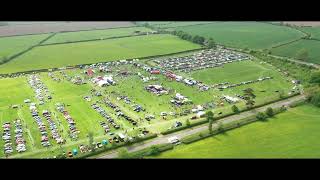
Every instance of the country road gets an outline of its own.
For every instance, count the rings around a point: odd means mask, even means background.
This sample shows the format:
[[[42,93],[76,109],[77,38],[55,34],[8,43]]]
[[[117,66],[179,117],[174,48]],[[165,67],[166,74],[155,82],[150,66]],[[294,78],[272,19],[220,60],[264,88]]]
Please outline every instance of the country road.
[[[129,146],[126,147],[130,153],[133,152],[155,145],[159,144],[168,143],[168,138],[175,136],[180,139],[185,137],[202,131],[208,129],[207,123],[199,126],[184,130],[183,130],[170,134],[156,137],[148,142],[141,144],[136,144]],[[227,124],[254,115],[258,112],[262,112],[266,110],[268,107],[277,108],[281,107],[282,106],[287,106],[292,103],[301,100],[305,98],[305,96],[303,95],[299,95],[288,99],[276,102],[265,106],[248,111],[241,113],[237,115],[234,115],[220,119],[221,120],[217,120],[223,124]],[[115,158],[119,157],[117,151],[113,151],[108,154],[101,155],[98,159],[107,159]],[[214,125],[213,123],[213,128],[217,128],[217,123],[215,123]]]

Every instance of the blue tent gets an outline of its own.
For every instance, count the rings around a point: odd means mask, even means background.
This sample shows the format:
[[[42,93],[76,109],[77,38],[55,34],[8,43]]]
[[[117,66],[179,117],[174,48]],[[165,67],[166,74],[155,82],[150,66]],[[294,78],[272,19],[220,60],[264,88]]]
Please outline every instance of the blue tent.
[[[77,155],[78,154],[78,150],[77,149],[73,149],[72,153],[74,154],[72,155]]]
[[[102,140],[102,144],[105,145],[109,144],[108,143],[108,141],[106,140]]]

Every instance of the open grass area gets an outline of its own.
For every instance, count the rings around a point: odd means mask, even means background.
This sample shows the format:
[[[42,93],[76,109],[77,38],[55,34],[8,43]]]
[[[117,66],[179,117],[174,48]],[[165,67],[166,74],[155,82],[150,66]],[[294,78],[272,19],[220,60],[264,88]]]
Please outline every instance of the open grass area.
[[[150,25],[154,27],[161,28],[171,28],[185,26],[195,25],[204,24],[213,23],[210,21],[174,21],[168,22],[170,21],[166,21],[162,22],[145,22],[143,23],[148,23]],[[141,24],[143,24],[142,22]]]
[[[149,32],[153,30],[143,27],[131,27],[129,28],[119,28],[113,29],[99,30],[85,31],[69,32],[65,32],[59,33],[54,36],[44,43],[43,44],[61,43],[65,43],[70,42],[87,40],[96,39],[101,39],[115,37],[127,36],[134,35],[135,31],[144,32]]]
[[[308,53],[308,57],[306,61],[308,62],[320,64],[320,53],[318,49],[320,46],[320,41],[314,40],[299,40],[299,41],[275,48],[271,50],[272,54],[288,57],[294,58],[296,57],[298,52],[303,49],[306,49]]]
[[[227,132],[223,134],[218,135],[187,145],[182,145],[178,146],[173,150],[165,152],[152,158],[320,158],[320,143],[317,138],[320,134],[319,132],[320,126],[320,109],[310,105],[304,105],[302,106],[291,109],[287,112],[280,114],[275,117],[270,119],[266,122],[256,122]]]
[[[298,31],[288,27],[269,24],[268,23],[252,22],[217,22],[213,23],[202,25],[179,27],[173,29],[184,31],[191,34],[203,36],[207,38],[212,38],[218,43],[233,47],[245,48],[260,49],[270,48],[271,47],[277,45],[297,39],[303,36],[304,34]]]
[[[320,39],[320,27],[302,27],[298,29],[302,29],[300,30],[304,31],[311,34],[311,38],[318,39]]]
[[[23,51],[34,45],[38,43],[42,40],[49,36],[49,34],[43,34],[39,35],[28,35],[24,36],[6,37],[1,37],[0,40],[0,64],[3,59],[3,58],[7,58],[11,57],[11,56]],[[0,72],[1,74],[1,70]]]
[[[172,53],[200,48],[200,46],[187,41],[182,40],[177,37],[170,35],[148,35],[144,36],[140,36],[124,38],[87,42],[68,44],[45,46],[38,47],[27,53],[5,64],[0,66],[0,73],[9,73],[42,69],[89,63],[102,62],[131,58],[135,58]]]

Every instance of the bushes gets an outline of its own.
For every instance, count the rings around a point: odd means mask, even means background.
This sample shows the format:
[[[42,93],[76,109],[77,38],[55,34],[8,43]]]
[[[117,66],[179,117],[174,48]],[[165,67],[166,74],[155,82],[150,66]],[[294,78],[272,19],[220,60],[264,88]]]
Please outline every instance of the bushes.
[[[239,108],[235,105],[234,105],[231,107],[233,112],[237,114],[240,112]]]
[[[273,117],[274,116],[274,112],[272,108],[270,107],[269,106],[266,110],[265,114],[269,117]]]
[[[260,112],[258,112],[256,116],[256,117],[258,120],[262,120],[263,121],[267,119],[267,117],[264,113]]]
[[[131,153],[128,154],[128,158],[134,158],[132,159],[143,158],[145,156],[153,156],[161,153],[162,152],[173,149],[174,146],[171,144],[159,144],[161,145],[156,145],[143,149],[142,150]]]

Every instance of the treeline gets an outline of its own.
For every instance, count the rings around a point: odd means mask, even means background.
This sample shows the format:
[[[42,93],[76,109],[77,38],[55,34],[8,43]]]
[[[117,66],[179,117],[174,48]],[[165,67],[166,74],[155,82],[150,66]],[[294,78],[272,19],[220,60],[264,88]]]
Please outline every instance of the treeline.
[[[184,40],[190,41],[197,44],[203,45],[209,48],[215,48],[216,46],[216,45],[215,41],[211,38],[207,39],[201,36],[197,35],[192,35],[183,31],[171,31],[171,34],[175,35]]]

